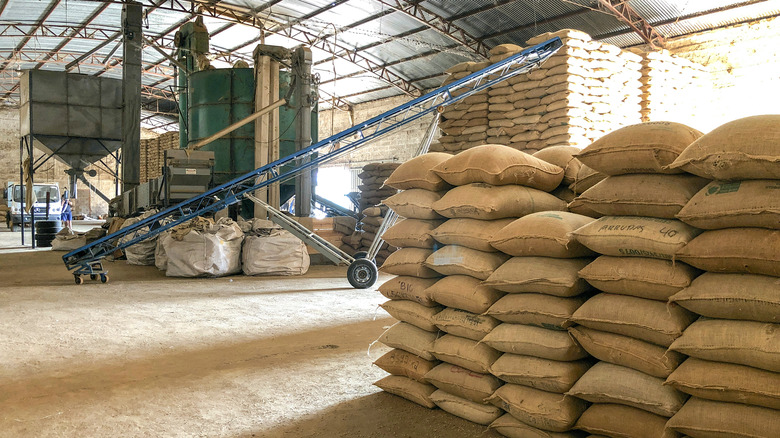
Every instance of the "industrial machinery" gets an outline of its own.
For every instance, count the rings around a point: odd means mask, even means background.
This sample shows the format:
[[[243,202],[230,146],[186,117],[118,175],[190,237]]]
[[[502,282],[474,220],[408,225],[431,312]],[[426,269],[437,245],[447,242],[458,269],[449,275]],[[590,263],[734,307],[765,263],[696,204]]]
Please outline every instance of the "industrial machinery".
[[[254,197],[253,193],[275,183],[291,179],[319,164],[326,162],[390,133],[397,129],[425,116],[435,116],[443,107],[460,101],[487,88],[539,66],[562,46],[561,39],[556,37],[467,76],[312,145],[289,156],[270,163],[212,189],[203,194],[173,206],[123,229],[64,255],[63,260],[68,270],[72,272],[76,283],[81,284],[83,274],[96,278],[98,274],[105,275],[102,259],[117,250],[126,248],[198,216],[215,213],[246,198]],[[372,286],[377,277],[377,268],[370,259],[343,256],[338,249],[313,237],[308,243],[329,250],[335,262],[349,264],[348,279],[354,287],[363,288]],[[282,172],[283,167],[292,164],[296,167]]]

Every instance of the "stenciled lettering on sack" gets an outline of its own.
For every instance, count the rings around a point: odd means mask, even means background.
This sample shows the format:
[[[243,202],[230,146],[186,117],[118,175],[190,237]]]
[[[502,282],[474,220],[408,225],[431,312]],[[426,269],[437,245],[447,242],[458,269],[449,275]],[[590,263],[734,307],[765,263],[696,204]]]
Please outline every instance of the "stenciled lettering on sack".
[[[611,231],[636,231],[640,232],[640,233],[644,231],[644,225],[603,225],[599,228],[598,232]]]
[[[705,196],[737,192],[739,189],[741,184],[740,180],[735,182],[726,182],[716,185],[714,185],[708,188]]]

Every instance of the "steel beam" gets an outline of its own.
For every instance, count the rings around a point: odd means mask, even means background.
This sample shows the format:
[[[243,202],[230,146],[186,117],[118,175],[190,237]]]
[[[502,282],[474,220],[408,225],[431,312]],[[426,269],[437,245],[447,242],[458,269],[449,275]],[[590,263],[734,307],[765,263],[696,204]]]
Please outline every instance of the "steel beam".
[[[15,53],[17,53],[21,51],[41,26],[48,18],[54,10],[59,4],[61,0],[52,0],[46,8],[37,21],[38,24],[34,26],[24,38],[17,45],[13,51],[0,66],[0,71],[4,71],[11,62]]]
[[[51,51],[49,57],[56,54],[76,36],[76,35],[93,21],[104,11],[108,8],[109,4],[105,4],[97,8],[92,14],[91,14],[79,25],[65,38]],[[33,69],[38,69],[45,64],[45,59],[43,61],[37,64]]]
[[[664,44],[664,39],[655,29],[655,28],[642,17],[629,5],[628,0],[598,0],[599,8],[614,16],[627,25],[643,39],[648,44],[654,49],[663,48]]]

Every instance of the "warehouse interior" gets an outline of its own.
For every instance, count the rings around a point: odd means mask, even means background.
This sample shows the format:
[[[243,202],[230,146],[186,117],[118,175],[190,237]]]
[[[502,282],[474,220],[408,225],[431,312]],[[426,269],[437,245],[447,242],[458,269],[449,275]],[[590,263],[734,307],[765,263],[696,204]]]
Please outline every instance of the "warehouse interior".
[[[197,436],[242,437],[493,437],[552,438],[597,437],[780,437],[780,91],[780,0],[410,0],[0,0],[0,393],[0,437]]]

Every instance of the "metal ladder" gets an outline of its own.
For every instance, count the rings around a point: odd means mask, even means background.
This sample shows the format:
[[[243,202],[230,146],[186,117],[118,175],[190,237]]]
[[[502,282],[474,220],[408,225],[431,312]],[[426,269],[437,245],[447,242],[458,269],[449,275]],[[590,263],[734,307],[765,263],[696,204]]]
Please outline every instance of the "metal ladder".
[[[240,201],[248,194],[271,184],[291,179],[305,171],[358,148],[424,116],[440,112],[444,106],[453,104],[510,78],[527,72],[537,67],[559,49],[562,45],[561,39],[556,37],[519,53],[424,95],[276,161],[266,165],[199,195],[163,210],[139,222],[65,254],[63,260],[66,267],[73,274],[77,285],[82,283],[81,275],[88,275],[95,280],[99,274],[102,282],[108,281],[102,260],[118,249],[122,250],[196,217],[214,213]],[[358,259],[350,266],[350,270],[356,264],[370,263],[368,259]],[[292,164],[296,166],[281,174],[282,166]]]

